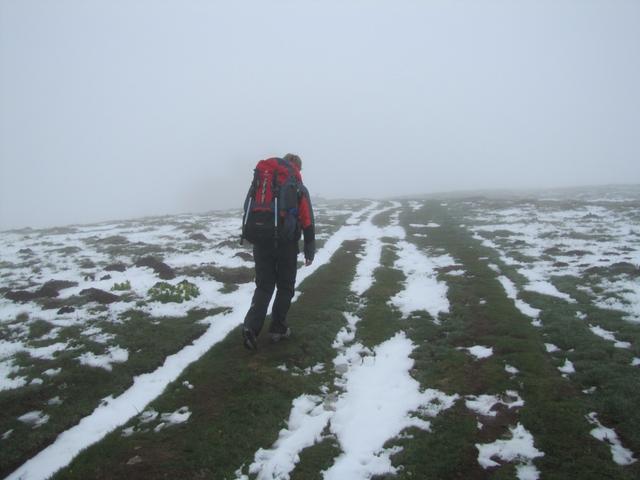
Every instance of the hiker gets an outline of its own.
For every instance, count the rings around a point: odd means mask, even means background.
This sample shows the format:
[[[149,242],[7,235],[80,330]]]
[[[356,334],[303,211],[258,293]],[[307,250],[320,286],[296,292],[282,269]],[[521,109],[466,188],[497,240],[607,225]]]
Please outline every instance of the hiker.
[[[263,326],[274,288],[278,288],[272,309],[272,318],[269,330],[272,343],[289,337],[291,333],[286,321],[286,317],[294,292],[300,239],[304,234],[304,249],[305,265],[309,266],[313,261],[315,253],[315,233],[313,212],[308,190],[304,187],[300,173],[302,164],[299,156],[288,153],[282,158],[272,158],[258,162],[254,172],[254,178],[245,201],[242,238],[253,244],[253,255],[255,264],[256,286],[251,305],[244,319],[243,336],[245,348],[252,350],[257,349],[257,338]]]

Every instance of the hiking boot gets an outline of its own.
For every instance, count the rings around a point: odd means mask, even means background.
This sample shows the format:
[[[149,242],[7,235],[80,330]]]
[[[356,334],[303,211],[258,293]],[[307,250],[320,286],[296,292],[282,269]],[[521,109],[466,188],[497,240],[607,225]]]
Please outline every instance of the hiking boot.
[[[243,339],[245,348],[249,350],[257,350],[258,345],[257,344],[257,340],[255,335],[252,330],[251,330],[247,328],[243,328],[242,335],[243,333]]]
[[[276,343],[291,336],[291,329],[287,328],[285,332],[281,333],[273,333],[275,332],[270,333],[270,338],[272,343]]]

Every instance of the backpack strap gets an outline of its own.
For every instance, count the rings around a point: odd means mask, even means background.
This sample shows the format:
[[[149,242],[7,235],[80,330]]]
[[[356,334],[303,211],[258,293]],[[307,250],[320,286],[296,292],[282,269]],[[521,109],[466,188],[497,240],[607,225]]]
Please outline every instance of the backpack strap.
[[[277,198],[279,191],[278,175],[276,170],[274,169],[272,172],[272,198]]]
[[[247,222],[248,218],[254,199],[255,194],[258,184],[258,170],[256,167],[254,170],[254,176],[245,199],[244,206],[244,212],[242,224],[242,229],[240,239],[240,245],[243,245],[245,226]]]
[[[278,158],[278,164],[284,167],[288,170],[289,175],[294,177],[295,179],[296,177],[296,173],[293,167],[290,162],[290,161],[280,158]]]

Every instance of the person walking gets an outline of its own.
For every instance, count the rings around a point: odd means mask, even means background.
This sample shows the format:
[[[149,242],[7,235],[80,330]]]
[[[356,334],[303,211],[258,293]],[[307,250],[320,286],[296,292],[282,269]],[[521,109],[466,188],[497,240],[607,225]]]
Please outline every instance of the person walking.
[[[245,213],[243,223],[243,237],[253,244],[256,286],[250,307],[245,317],[242,331],[244,346],[250,350],[257,350],[257,338],[262,329],[273,292],[277,290],[271,313],[272,317],[269,332],[272,343],[291,336],[291,331],[286,319],[294,293],[300,237],[304,236],[304,249],[305,265],[311,265],[315,255],[315,226],[312,206],[308,190],[303,186],[301,172],[302,162],[299,156],[289,153],[282,158],[272,158],[260,161],[256,168],[253,181],[245,202]]]

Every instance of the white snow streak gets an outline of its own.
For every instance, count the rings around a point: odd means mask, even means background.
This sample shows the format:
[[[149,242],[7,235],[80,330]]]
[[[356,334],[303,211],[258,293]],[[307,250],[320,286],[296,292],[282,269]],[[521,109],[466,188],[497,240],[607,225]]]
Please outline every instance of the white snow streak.
[[[330,417],[332,412],[325,410],[321,397],[309,395],[302,395],[294,400],[292,408],[286,429],[281,430],[279,437],[271,449],[260,449],[256,452],[254,461],[249,468],[250,473],[257,474],[257,480],[270,479],[288,479],[290,473],[299,461],[299,452],[321,440],[322,432]]]
[[[375,269],[379,267],[382,250],[382,244],[381,239],[383,230],[373,225],[372,220],[374,216],[381,212],[375,211],[358,227],[362,230],[367,229],[369,234],[366,238],[365,253],[361,255],[357,267],[355,276],[350,288],[356,295],[360,296],[372,286],[374,280],[373,276]]]
[[[238,310],[231,314],[209,317],[210,327],[202,336],[179,352],[166,358],[164,364],[153,372],[135,377],[132,386],[119,396],[103,403],[75,426],[60,434],[54,443],[29,460],[7,478],[9,480],[45,479],[68,464],[80,451],[102,439],[107,434],[125,423],[144,409],[146,405],[162,393],[167,385],[178,377],[187,366],[198,359],[214,345],[224,338],[232,329],[242,322],[243,312]],[[243,294],[248,297],[248,291]]]
[[[276,443],[269,449],[259,449],[248,469],[260,479],[288,480],[302,450],[321,440],[323,431],[327,425],[336,436],[343,452],[324,474],[324,479],[366,479],[373,475],[396,472],[390,458],[396,449],[384,449],[384,444],[410,426],[429,429],[429,422],[411,413],[418,411],[424,416],[434,416],[453,405],[458,397],[430,389],[421,392],[419,384],[409,373],[414,363],[410,356],[415,347],[402,331],[370,351],[358,343],[352,344],[360,318],[356,314],[344,313],[347,325],[339,331],[333,343],[338,352],[333,362],[337,376],[335,383],[338,391],[330,391],[324,386],[324,396],[303,395],[294,400],[287,428],[282,430]],[[383,236],[404,239],[404,230],[395,226],[380,228],[373,225],[371,219],[382,211],[370,209],[368,218],[358,225],[352,220],[327,242],[329,251],[347,239],[366,238],[365,250],[361,257],[350,289],[359,296],[373,285],[373,273],[380,264]],[[408,264],[429,262],[426,256],[401,242],[403,259]],[[432,272],[435,264],[430,263],[423,271]],[[237,472],[238,479],[246,479],[240,468]],[[427,294],[429,290],[422,290],[421,295]],[[415,255],[411,259],[408,251]]]
[[[534,326],[540,327],[541,324],[538,318],[541,310],[531,307],[529,304],[518,298],[518,291],[516,286],[510,279],[501,274],[498,278],[509,298],[513,300],[516,307],[520,312],[526,316],[531,318]]]
[[[619,465],[629,465],[638,461],[634,457],[632,452],[624,447],[622,445],[615,431],[614,430],[603,426],[599,421],[595,412],[591,412],[586,417],[590,424],[597,426],[589,432],[593,437],[605,443],[609,444],[614,462]]]
[[[204,334],[179,352],[166,358],[164,364],[154,371],[134,378],[133,385],[119,396],[103,403],[75,426],[60,434],[55,442],[28,461],[6,478],[9,480],[27,480],[46,479],[58,470],[66,466],[79,452],[102,439],[107,434],[124,424],[141,411],[153,400],[163,392],[166,386],[177,378],[187,366],[197,360],[212,347],[227,336],[229,332],[242,323],[246,308],[253,292],[253,284],[243,284],[234,292],[223,295],[213,291],[207,301],[212,302],[212,298],[232,308],[232,312],[216,315],[202,321],[210,325]],[[357,235],[354,231],[357,227],[343,227],[317,252],[313,265],[298,272],[298,279],[301,281],[327,262],[344,241]],[[398,231],[393,227],[387,227],[384,231]],[[363,212],[356,212],[353,217],[361,216]],[[365,210],[372,210],[371,205]]]
[[[323,475],[325,479],[348,479],[369,478],[373,475],[397,472],[389,460],[392,452],[383,448],[386,441],[397,436],[405,429],[413,426],[427,430],[431,427],[429,422],[411,415],[411,412],[420,410],[433,416],[454,404],[458,395],[448,396],[431,388],[420,393],[418,382],[410,376],[409,372],[414,363],[410,356],[415,345],[401,332],[376,347],[373,354],[351,363],[345,377],[345,392],[336,403],[336,412],[331,421],[331,431],[336,434],[343,452]]]
[[[606,330],[598,326],[595,326],[590,324],[589,329],[596,335],[606,340],[610,341],[614,343],[614,347],[624,349],[629,349],[632,345],[628,342],[618,341],[615,337],[614,333]]]

